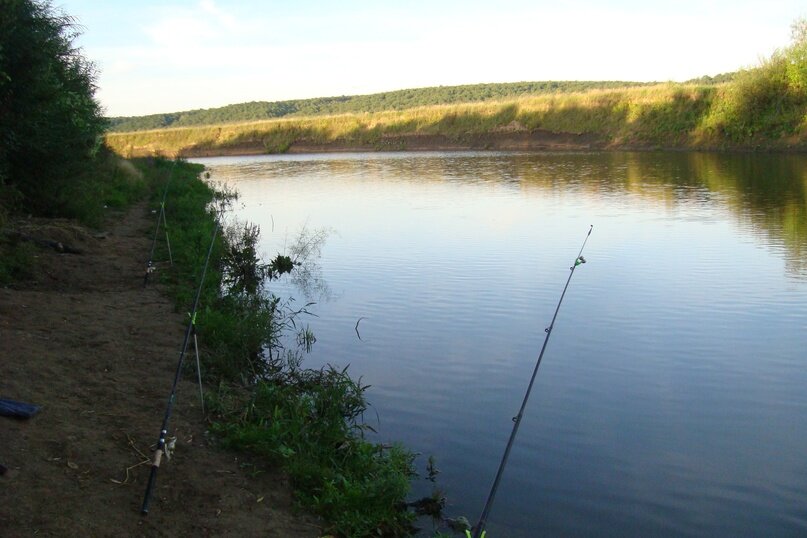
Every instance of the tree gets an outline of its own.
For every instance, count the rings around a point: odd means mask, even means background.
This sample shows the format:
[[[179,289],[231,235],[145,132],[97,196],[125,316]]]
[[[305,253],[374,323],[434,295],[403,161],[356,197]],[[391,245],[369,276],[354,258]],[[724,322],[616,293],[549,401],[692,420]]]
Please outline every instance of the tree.
[[[798,91],[807,93],[807,18],[802,17],[796,20],[791,27],[791,33],[792,43],[785,51],[785,57],[787,61],[787,66],[786,70],[788,81],[792,88]]]
[[[85,58],[73,42],[80,33],[73,18],[54,9],[49,0],[0,0],[0,183],[22,195],[22,202],[27,210],[43,214],[57,214],[71,185],[92,160],[100,144],[105,125],[100,106],[94,98],[96,73],[95,66]]]

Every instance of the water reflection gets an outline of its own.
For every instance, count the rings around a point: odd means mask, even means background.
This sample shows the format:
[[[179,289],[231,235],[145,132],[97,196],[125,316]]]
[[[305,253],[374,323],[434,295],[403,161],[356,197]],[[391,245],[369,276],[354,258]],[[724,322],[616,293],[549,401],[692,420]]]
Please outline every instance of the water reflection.
[[[449,501],[449,515],[477,516],[486,494],[563,282],[589,223],[596,226],[560,315],[491,516],[490,536],[712,536],[798,535],[807,532],[807,460],[802,457],[807,440],[807,374],[803,357],[807,344],[807,280],[805,273],[805,157],[669,153],[480,154],[399,154],[294,156],[208,160],[216,180],[231,181],[242,195],[241,217],[264,225],[267,255],[285,249],[302,225],[335,229],[323,249],[322,272],[337,298],[316,306],[316,343],[310,362],[347,365],[373,387],[369,394],[380,419],[379,435],[436,456]],[[360,319],[361,340],[354,330]]]
[[[518,189],[526,194],[543,195],[549,192],[606,198],[629,194],[656,203],[671,211],[693,204],[700,206],[716,202],[728,209],[739,224],[748,227],[785,253],[790,273],[803,276],[807,267],[807,157],[801,155],[682,153],[611,153],[486,154],[467,153],[431,154],[394,154],[383,159],[375,159],[359,154],[343,155],[270,157],[274,176],[290,178],[321,174],[353,181],[371,180],[376,181],[402,180],[427,183],[477,182],[501,189]],[[200,158],[199,162],[216,162],[218,180],[257,178],[266,172],[265,161],[244,161],[240,158],[210,160]]]

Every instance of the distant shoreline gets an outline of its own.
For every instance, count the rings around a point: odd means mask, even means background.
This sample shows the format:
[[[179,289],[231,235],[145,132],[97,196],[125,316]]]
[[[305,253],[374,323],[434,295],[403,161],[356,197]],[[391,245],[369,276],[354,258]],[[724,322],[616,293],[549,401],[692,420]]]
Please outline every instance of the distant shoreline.
[[[409,135],[385,136],[375,144],[357,143],[341,140],[330,142],[316,142],[303,139],[292,142],[284,152],[268,151],[260,140],[215,147],[187,147],[175,152],[165,151],[149,146],[127,148],[126,158],[161,156],[171,158],[191,158],[237,156],[293,154],[403,152],[502,151],[529,152],[576,151],[694,151],[789,153],[807,153],[807,148],[798,146],[788,147],[752,147],[739,145],[714,147],[694,146],[664,146],[648,144],[606,142],[592,133],[577,134],[537,130],[532,132],[522,131],[499,132],[469,135],[458,140],[444,135],[414,134]]]
[[[540,130],[532,132],[503,132],[478,135],[470,135],[464,139],[456,140],[443,135],[414,134],[410,135],[386,136],[374,144],[357,144],[339,140],[323,143],[309,141],[302,139],[291,144],[283,154],[367,152],[400,151],[431,152],[452,151],[579,151],[603,149],[607,146],[595,136],[587,134],[557,133]],[[268,154],[265,147],[258,141],[248,143],[244,143],[221,147],[197,147],[185,148],[170,157],[206,157]],[[147,152],[140,155],[136,150],[134,156],[145,156],[155,154],[144,148]]]

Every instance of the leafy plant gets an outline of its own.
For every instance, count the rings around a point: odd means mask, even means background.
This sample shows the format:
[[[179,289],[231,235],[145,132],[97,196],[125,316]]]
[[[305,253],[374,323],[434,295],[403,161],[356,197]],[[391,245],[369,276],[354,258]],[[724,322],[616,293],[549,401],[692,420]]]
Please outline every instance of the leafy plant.
[[[279,370],[244,393],[240,402],[222,388],[214,399],[219,418],[212,429],[222,436],[224,446],[256,452],[278,463],[289,472],[301,503],[313,509],[330,523],[330,531],[343,536],[406,536],[410,534],[413,515],[400,504],[409,490],[414,455],[399,446],[386,447],[363,440],[363,431],[369,427],[360,419],[367,407],[363,394],[367,387],[351,379],[346,371],[328,367],[317,370],[300,370],[293,367]],[[244,408],[243,398],[248,398]]]
[[[0,22],[0,183],[22,192],[22,203],[26,210],[43,215],[64,215],[74,193],[70,188],[92,162],[98,152],[106,123],[95,97],[95,68],[72,43],[79,34],[73,18],[53,8],[49,1],[25,0],[3,1]]]
[[[796,91],[803,92],[807,92],[807,18],[802,17],[796,20],[791,27],[792,30],[791,35],[792,41],[790,46],[785,50],[784,55],[786,59],[786,73],[790,86]]]

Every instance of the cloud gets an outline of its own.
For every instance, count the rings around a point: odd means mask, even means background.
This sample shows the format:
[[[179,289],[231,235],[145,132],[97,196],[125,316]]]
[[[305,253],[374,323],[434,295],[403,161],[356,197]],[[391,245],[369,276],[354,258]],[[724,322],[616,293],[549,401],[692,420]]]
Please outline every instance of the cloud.
[[[226,12],[217,6],[213,0],[203,0],[200,3],[201,10],[216,18],[217,22],[222,25],[231,32],[235,32],[243,30],[250,25],[238,20],[235,16],[234,16]]]
[[[185,49],[219,43],[236,41],[254,31],[256,26],[248,20],[240,20],[235,16],[223,10],[213,0],[203,0],[191,8],[178,6],[161,8],[153,21],[143,27],[142,31],[148,39],[149,44],[156,47]]]
[[[474,4],[463,10],[432,9],[342,8],[274,3],[230,3],[202,0],[189,5],[152,5],[134,13],[127,24],[140,30],[137,36],[125,40],[126,46],[95,47],[91,56],[101,66],[100,95],[113,114],[136,114],[215,106],[252,100],[272,100],[373,92],[423,86],[527,80],[572,79],[679,80],[736,69],[770,53],[764,43],[786,43],[789,28],[761,23],[752,17],[710,8],[698,15],[682,11],[659,13],[649,9],[633,10],[590,6],[585,9],[556,3],[552,8],[529,3],[512,12]]]

